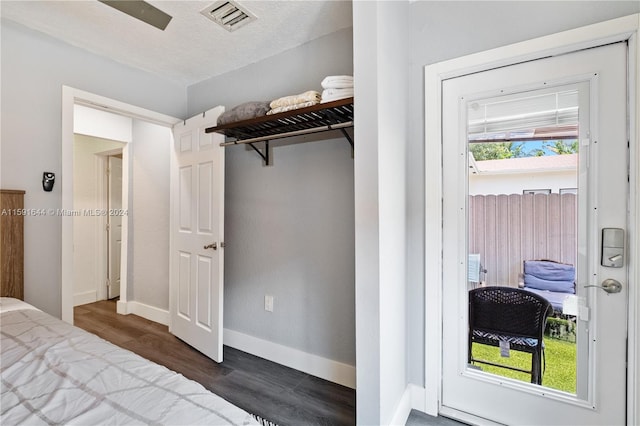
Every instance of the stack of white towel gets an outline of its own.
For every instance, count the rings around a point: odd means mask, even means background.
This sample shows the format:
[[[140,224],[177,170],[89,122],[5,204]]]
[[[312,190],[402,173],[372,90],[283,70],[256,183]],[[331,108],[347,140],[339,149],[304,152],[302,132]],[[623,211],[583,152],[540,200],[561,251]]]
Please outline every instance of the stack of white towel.
[[[335,76],[327,76],[321,83],[323,89],[321,102],[324,103],[354,96],[353,76],[343,75],[337,75]]]

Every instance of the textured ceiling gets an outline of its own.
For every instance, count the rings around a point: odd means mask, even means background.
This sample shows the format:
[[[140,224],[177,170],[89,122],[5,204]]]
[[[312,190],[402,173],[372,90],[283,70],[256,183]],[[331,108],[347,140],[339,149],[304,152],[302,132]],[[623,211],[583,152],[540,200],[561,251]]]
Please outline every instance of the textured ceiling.
[[[1,0],[0,14],[6,18],[97,54],[134,67],[155,73],[175,81],[188,85],[234,70],[292,48],[324,35],[352,26],[352,6],[350,0],[306,1],[242,1],[238,2],[257,16],[257,20],[232,32],[227,31],[202,15],[200,11],[215,1],[147,1],[173,17],[164,32],[94,0],[66,1],[13,1]]]

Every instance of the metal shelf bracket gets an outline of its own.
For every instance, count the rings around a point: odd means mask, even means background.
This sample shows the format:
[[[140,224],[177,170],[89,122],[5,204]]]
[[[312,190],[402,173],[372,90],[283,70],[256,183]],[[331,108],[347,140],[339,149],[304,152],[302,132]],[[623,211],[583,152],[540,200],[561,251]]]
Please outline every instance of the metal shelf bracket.
[[[257,148],[254,144],[255,143],[248,143],[251,147],[255,151],[261,156],[264,161],[266,166],[270,165],[269,144],[269,140],[266,140],[265,143],[264,152]]]
[[[340,129],[343,135],[347,140],[351,146],[352,149],[354,149],[354,142],[352,138],[344,128],[342,128]]]

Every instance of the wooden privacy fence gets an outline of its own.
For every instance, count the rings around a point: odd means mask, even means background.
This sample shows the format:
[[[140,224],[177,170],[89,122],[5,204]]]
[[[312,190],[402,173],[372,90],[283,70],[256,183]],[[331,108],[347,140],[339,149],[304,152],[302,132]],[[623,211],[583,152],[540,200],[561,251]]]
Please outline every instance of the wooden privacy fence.
[[[575,194],[552,194],[475,195],[469,197],[469,253],[479,253],[482,266],[487,270],[483,280],[488,285],[508,285],[514,287],[518,286],[518,277],[522,270],[523,261],[545,259],[576,265],[577,250],[577,198]]]

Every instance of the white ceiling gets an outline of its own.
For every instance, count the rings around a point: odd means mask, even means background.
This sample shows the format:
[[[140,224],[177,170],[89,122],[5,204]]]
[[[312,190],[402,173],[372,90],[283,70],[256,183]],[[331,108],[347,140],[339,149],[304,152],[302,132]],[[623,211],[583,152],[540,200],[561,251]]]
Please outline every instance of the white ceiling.
[[[239,0],[240,4],[255,14],[259,19],[232,32],[227,31],[202,15],[200,11],[215,1],[146,0],[173,18],[164,32],[94,0],[40,1],[16,1],[0,0],[1,16],[79,47],[122,63],[157,74],[186,85],[192,84],[245,66],[338,30],[352,26],[352,5],[350,0],[299,1],[253,1]]]

